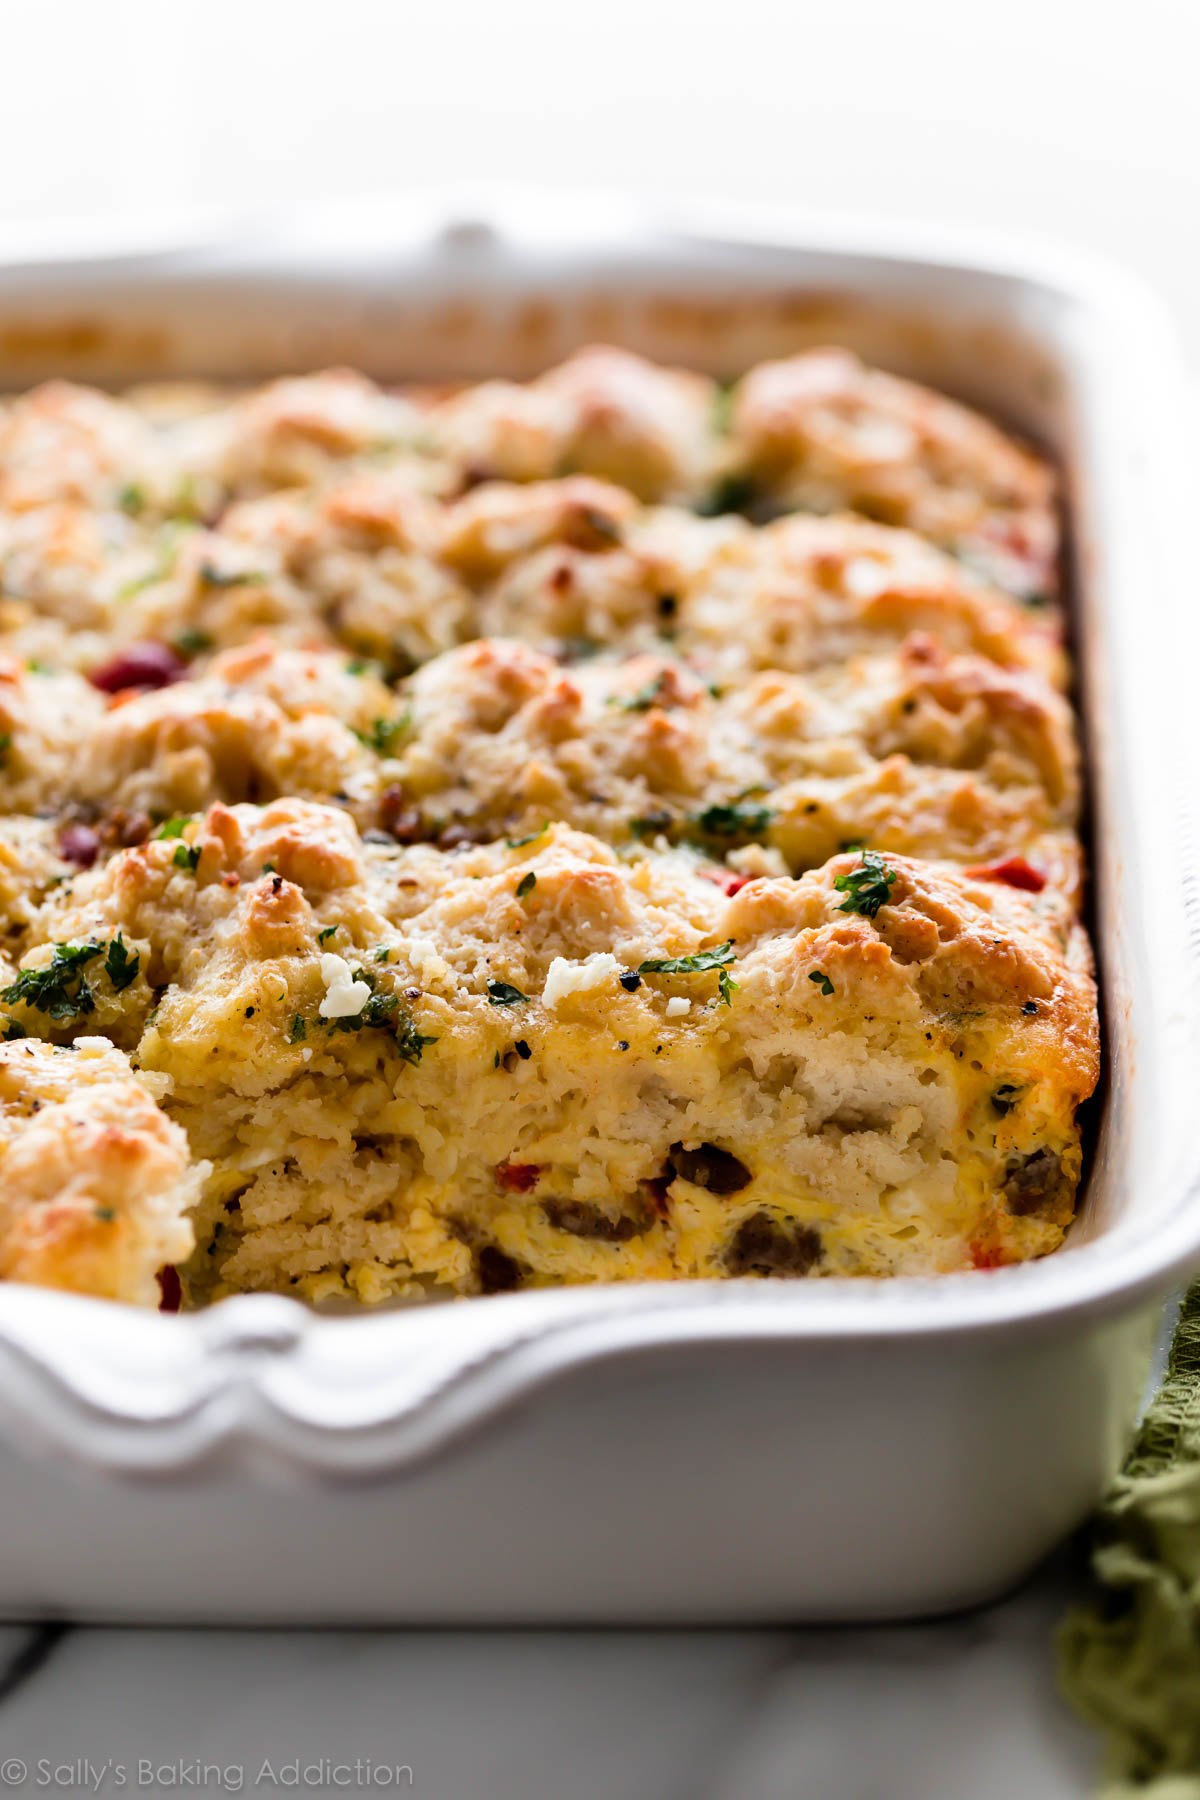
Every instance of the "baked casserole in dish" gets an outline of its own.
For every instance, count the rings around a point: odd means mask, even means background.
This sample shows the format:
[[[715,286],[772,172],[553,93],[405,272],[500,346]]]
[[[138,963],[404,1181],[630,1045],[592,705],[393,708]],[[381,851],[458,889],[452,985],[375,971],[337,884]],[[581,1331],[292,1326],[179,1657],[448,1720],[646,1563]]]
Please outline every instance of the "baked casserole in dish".
[[[1082,1162],[1078,1111],[1098,1081],[1098,1022],[1090,949],[1080,920],[1079,763],[1061,616],[1060,496],[1050,463],[974,410],[832,347],[762,362],[729,383],[596,346],[525,382],[386,386],[341,369],[237,389],[166,382],[119,392],[53,381],[7,399],[0,425],[0,1276],[172,1309],[263,1288],[314,1301],[368,1302],[632,1279],[925,1275],[994,1268],[1055,1251],[1072,1221]]]

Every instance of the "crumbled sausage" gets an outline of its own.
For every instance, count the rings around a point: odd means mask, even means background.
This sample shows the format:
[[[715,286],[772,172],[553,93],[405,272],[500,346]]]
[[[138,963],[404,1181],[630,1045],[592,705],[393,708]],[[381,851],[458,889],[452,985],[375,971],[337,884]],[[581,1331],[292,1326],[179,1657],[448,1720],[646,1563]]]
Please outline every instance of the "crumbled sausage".
[[[482,1291],[487,1294],[514,1290],[521,1285],[520,1269],[514,1259],[494,1245],[489,1245],[479,1251],[476,1260],[477,1271]]]
[[[672,1145],[670,1153],[672,1166],[676,1175],[713,1193],[723,1195],[738,1192],[753,1180],[752,1173],[737,1157],[706,1141],[697,1149],[685,1149],[681,1142]]]
[[[1029,1216],[1054,1203],[1062,1192],[1063,1180],[1061,1161],[1057,1154],[1047,1149],[1042,1149],[1026,1157],[1013,1160],[1008,1164],[1003,1190],[1010,1212],[1017,1216]]]
[[[572,1236],[616,1243],[625,1242],[644,1231],[648,1222],[623,1214],[613,1218],[592,1203],[563,1199],[549,1198],[542,1202],[542,1210],[552,1226]]]
[[[731,1275],[763,1275],[802,1276],[808,1274],[821,1255],[821,1239],[813,1228],[760,1211],[741,1221],[725,1252],[725,1265]]]
[[[425,825],[420,811],[409,804],[403,787],[397,783],[386,788],[380,796],[379,809],[381,827],[398,843],[410,843],[419,841],[425,834]]]
[[[63,859],[81,868],[89,868],[96,862],[101,846],[100,834],[90,826],[79,822],[65,824],[59,833],[58,848]]]

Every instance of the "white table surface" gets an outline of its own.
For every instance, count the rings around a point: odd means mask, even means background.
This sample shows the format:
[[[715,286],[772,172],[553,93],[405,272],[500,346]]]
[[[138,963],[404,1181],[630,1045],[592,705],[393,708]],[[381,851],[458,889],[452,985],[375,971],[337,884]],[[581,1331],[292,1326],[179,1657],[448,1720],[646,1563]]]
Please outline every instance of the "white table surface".
[[[1200,11],[1188,0],[1086,8],[1072,0],[1010,0],[1001,10],[942,0],[810,6],[801,1],[611,0],[602,9],[550,0],[412,6],[403,0],[60,1],[5,9],[4,101],[0,108],[0,224],[54,242],[57,220],[200,210],[247,212],[430,183],[489,180],[633,188],[643,195],[769,200],[1031,231],[1095,249],[1138,268],[1169,300],[1193,361],[1200,361],[1200,110],[1195,97]],[[1076,1800],[1090,1792],[1097,1746],[1054,1699],[1050,1638],[1066,1589],[1056,1569],[998,1608],[942,1624],[850,1632],[542,1633],[0,1631],[0,1792],[327,1791],[382,1791],[390,1769],[411,1767],[411,1793],[454,1800],[1015,1800]],[[320,1780],[286,1767],[326,1759]]]

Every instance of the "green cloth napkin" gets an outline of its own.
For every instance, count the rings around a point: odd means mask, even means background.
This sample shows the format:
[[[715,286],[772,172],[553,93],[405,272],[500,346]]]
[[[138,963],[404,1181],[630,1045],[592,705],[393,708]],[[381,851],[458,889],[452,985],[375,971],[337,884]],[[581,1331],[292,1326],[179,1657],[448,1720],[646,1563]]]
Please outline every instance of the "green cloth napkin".
[[[1163,1384],[1145,1416],[1132,1449],[1089,1530],[1090,1580],[1088,1596],[1066,1618],[1059,1637],[1060,1675],[1067,1698],[1108,1740],[1102,1800],[1200,1800],[1200,1281],[1196,1281],[1184,1300]]]

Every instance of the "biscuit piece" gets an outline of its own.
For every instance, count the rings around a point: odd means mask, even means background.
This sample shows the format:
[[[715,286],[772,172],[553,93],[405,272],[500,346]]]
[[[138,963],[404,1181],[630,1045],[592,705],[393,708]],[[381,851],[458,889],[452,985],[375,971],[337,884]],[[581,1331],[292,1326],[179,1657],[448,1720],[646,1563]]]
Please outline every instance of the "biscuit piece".
[[[1030,611],[915,534],[845,514],[825,518],[795,514],[758,530],[738,518],[703,520],[667,507],[631,516],[620,495],[593,483],[550,483],[525,489],[501,486],[481,490],[447,510],[441,555],[484,582],[476,635],[517,636],[546,645],[648,649],[664,636],[687,658],[725,682],[760,668],[807,672],[874,649],[897,646],[913,631],[923,631],[953,651],[972,651],[1004,666],[1037,669],[1058,686],[1068,678],[1060,624],[1054,613]]]
[[[730,899],[685,856],[665,851],[624,863],[598,841],[556,824],[525,846],[403,850],[362,842],[345,814],[289,799],[261,809],[215,807],[176,843],[154,840],[80,876],[68,898],[47,898],[24,967],[45,969],[57,944],[122,943],[140,958],[138,976],[119,989],[97,956],[83,1026],[135,1047],[140,1066],[170,1077],[167,1107],[213,1170],[196,1216],[199,1248],[186,1273],[195,1298],[252,1287],[370,1299],[435,1290],[467,1293],[564,1281],[733,1275],[933,1273],[1019,1260],[1054,1249],[1070,1220],[1081,1162],[1075,1112],[1097,1078],[1094,992],[1083,935],[1040,919],[1021,892],[901,857],[848,854],[797,880],[752,880]],[[81,1023],[10,1002],[17,1023],[68,1040]]]
[[[492,380],[467,389],[433,410],[428,429],[437,449],[471,484],[483,480],[538,481],[575,472],[615,482],[643,501],[690,500],[708,487],[716,459],[713,413],[717,390],[712,380],[688,371],[659,367],[625,350],[593,345],[527,385]]]
[[[1059,544],[1055,478],[1048,464],[979,414],[934,391],[867,366],[845,349],[818,349],[752,369],[734,389],[728,469],[744,486],[744,504],[830,512],[849,507],[886,523],[908,527],[974,564],[992,581],[1023,599],[1048,599],[1057,593]]]
[[[645,653],[622,660],[601,656],[564,668],[546,654],[508,639],[480,640],[426,664],[406,687],[411,723],[393,752],[386,818],[406,841],[453,831],[480,839],[522,835],[555,817],[615,844],[666,838],[693,843],[717,859],[750,843],[776,847],[791,873],[823,863],[849,841],[918,856],[980,862],[1005,856],[1037,856],[1041,838],[1058,835],[1051,866],[1072,862],[1078,780],[1071,716],[1065,701],[1032,674],[1002,670],[975,655],[949,656],[929,638],[913,637],[902,650],[853,660],[819,680],[774,672],[758,674],[727,690],[710,686],[672,657]]]
[[[185,1133],[165,1116],[124,1055],[102,1038],[83,1036],[70,1047],[53,1046],[33,1038],[0,1043],[0,1277],[146,1305],[159,1304],[158,1271],[187,1257],[194,1234],[186,1215],[197,1196],[204,1171],[191,1167]]]

